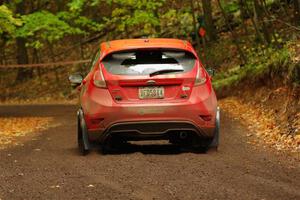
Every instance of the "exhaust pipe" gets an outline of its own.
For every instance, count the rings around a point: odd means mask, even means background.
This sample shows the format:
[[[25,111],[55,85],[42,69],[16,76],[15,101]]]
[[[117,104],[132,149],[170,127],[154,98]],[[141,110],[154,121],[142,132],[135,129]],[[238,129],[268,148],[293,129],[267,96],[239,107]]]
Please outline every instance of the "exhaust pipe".
[[[179,134],[179,138],[181,139],[185,139],[189,136],[188,135],[186,131],[181,131]]]

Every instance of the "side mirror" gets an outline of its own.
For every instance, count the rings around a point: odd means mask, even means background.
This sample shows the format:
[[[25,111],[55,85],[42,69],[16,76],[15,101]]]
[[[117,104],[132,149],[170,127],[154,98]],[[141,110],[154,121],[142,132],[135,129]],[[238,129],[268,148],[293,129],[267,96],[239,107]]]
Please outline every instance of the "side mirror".
[[[75,88],[77,87],[82,83],[83,79],[82,75],[80,74],[72,74],[74,75],[70,75],[69,78],[69,82],[70,82],[72,87]]]
[[[205,70],[207,71],[207,72],[211,77],[215,75],[215,70],[211,68],[209,68]]]

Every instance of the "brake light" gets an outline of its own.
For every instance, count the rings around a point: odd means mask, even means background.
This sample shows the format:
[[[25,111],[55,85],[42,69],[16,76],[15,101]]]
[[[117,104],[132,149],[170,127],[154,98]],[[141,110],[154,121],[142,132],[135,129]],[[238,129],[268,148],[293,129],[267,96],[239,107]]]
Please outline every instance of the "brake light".
[[[101,88],[107,88],[106,82],[104,78],[102,70],[100,65],[99,64],[99,69],[95,71],[94,75],[93,80],[95,86]]]
[[[196,79],[195,82],[195,86],[198,86],[203,84],[206,83],[207,77],[206,79],[206,75],[202,67],[199,67],[197,73]]]

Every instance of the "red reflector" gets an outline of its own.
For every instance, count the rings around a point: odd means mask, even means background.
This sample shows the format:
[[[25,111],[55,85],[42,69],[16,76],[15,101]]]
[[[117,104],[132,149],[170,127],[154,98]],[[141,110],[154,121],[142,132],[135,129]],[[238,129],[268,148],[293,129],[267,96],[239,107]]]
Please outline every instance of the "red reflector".
[[[205,121],[211,121],[212,120],[212,116],[210,115],[200,115],[200,119],[201,118]]]

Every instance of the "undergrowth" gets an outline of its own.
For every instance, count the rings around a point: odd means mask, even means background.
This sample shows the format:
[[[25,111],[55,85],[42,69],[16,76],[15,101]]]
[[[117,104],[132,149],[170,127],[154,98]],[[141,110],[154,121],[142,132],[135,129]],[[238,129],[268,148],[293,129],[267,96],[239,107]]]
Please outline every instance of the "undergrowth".
[[[300,79],[299,75],[300,67],[300,63],[293,62],[293,58],[295,53],[289,47],[292,45],[288,44],[280,49],[272,47],[259,46],[247,49],[247,64],[243,66],[238,65],[234,65],[227,70],[217,73],[214,79],[213,84],[217,92],[225,88],[231,88],[237,86],[242,82],[246,82],[249,84],[254,83],[262,79],[271,80],[280,79],[282,84],[293,85],[300,85]]]

